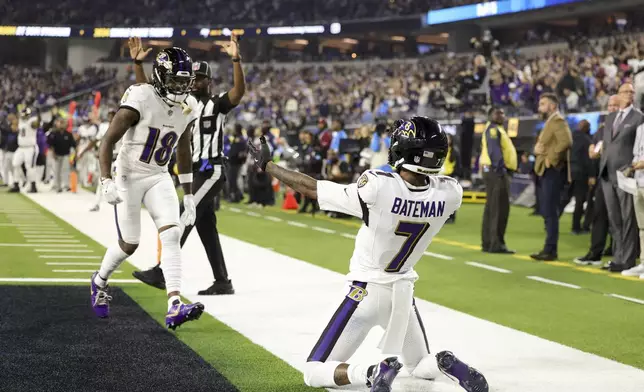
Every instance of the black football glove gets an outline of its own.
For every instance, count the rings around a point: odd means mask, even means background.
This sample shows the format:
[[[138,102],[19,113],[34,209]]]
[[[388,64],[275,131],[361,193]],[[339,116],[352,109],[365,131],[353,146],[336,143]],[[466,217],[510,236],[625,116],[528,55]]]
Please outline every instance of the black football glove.
[[[260,145],[259,149],[255,147],[251,140],[248,141],[248,145],[249,153],[253,159],[256,166],[264,171],[266,169],[267,163],[271,161],[271,154],[269,145],[268,145],[264,136],[260,136]]]

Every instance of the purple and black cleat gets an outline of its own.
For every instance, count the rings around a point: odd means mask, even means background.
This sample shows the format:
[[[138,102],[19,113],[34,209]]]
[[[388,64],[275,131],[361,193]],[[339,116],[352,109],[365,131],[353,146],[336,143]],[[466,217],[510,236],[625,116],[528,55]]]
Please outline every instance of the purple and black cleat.
[[[93,309],[96,315],[100,318],[107,318],[109,315],[109,302],[113,298],[107,294],[107,286],[102,288],[95,284],[94,280],[98,273],[98,271],[92,275],[91,280],[91,301]]]
[[[485,378],[480,372],[461,361],[450,351],[443,351],[436,354],[437,363],[440,370],[442,372],[447,376],[455,381],[458,381],[460,386],[468,392],[489,392],[489,387]]]
[[[174,330],[178,327],[186,322],[199,319],[204,310],[204,305],[200,303],[184,304],[177,300],[175,300],[172,307],[169,310],[165,319],[166,326],[170,329]]]
[[[393,382],[403,365],[397,360],[397,357],[391,357],[385,359],[377,365],[370,382],[371,386],[370,392],[391,392]]]

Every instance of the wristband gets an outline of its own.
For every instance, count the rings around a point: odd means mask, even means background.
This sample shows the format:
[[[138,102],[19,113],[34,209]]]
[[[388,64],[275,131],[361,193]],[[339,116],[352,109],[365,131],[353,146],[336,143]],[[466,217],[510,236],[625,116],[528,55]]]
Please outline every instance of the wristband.
[[[135,59],[134,62],[134,64],[138,65],[142,65],[143,61],[141,60]]]
[[[179,174],[178,177],[180,183],[183,184],[188,183],[192,183],[193,181],[193,174],[191,173],[187,173],[189,174]]]
[[[237,57],[239,58],[232,58],[232,62],[240,62],[241,60],[241,58]]]

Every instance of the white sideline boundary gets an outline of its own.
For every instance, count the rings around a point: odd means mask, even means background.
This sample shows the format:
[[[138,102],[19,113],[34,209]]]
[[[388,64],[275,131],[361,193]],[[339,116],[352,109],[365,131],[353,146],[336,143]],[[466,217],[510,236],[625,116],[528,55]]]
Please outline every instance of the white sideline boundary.
[[[207,312],[300,370],[319,335],[344,296],[344,275],[226,236],[220,236],[231,278],[235,281],[236,294],[232,296],[196,296],[197,291],[211,284],[212,276],[203,248],[197,235],[191,235],[183,249],[184,263],[183,294],[190,300],[204,303]],[[417,299],[416,304],[424,320],[432,353],[448,349],[483,372],[490,383],[492,392],[601,392],[612,390],[623,392],[640,392],[644,381],[644,371],[487,321],[422,300]],[[77,195],[35,194],[28,196],[102,245],[109,246],[116,240],[112,212],[107,208],[93,214],[91,221],[78,212],[79,206],[93,204],[94,194],[81,190]],[[156,253],[156,230],[146,211],[142,211],[142,239],[138,250],[129,260],[138,269],[147,269],[154,264]],[[460,391],[459,387],[439,376],[435,383],[400,377],[393,386],[395,391],[424,391],[433,392]],[[351,361],[373,363],[383,357],[375,348],[382,335],[382,331],[372,331]],[[323,240],[324,234],[316,234]]]

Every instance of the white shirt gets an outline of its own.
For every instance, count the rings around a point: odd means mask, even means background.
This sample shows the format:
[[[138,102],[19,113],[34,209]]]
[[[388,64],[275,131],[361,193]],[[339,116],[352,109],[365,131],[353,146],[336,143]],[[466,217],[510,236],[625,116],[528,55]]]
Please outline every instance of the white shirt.
[[[444,176],[430,176],[428,185],[424,187],[414,187],[407,183],[396,173],[388,173],[377,170],[368,170],[352,185],[342,185],[327,181],[319,181],[317,186],[318,200],[321,209],[349,214],[363,219],[363,223],[357,235],[353,254],[351,258],[348,280],[388,284],[401,280],[414,281],[419,277],[413,268],[450,215],[461,206],[463,190],[457,180]]]
[[[117,160],[117,165],[120,173],[133,171],[154,174],[160,172],[167,172],[167,166],[172,154],[174,147],[189,123],[199,115],[197,100],[189,95],[183,105],[170,104],[159,96],[151,84],[137,84],[129,87],[124,94],[121,100],[120,110],[133,110],[139,113],[139,122],[127,131],[123,137]]]

